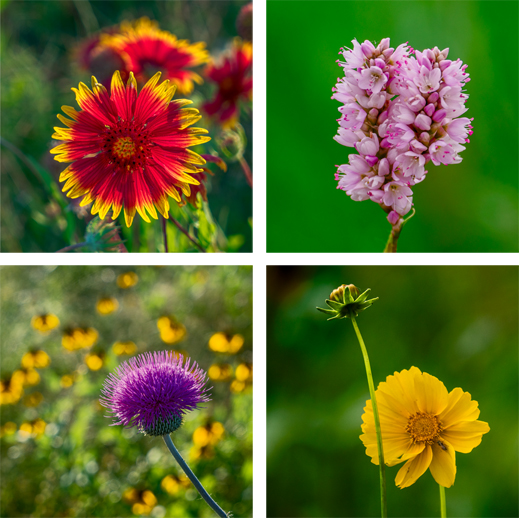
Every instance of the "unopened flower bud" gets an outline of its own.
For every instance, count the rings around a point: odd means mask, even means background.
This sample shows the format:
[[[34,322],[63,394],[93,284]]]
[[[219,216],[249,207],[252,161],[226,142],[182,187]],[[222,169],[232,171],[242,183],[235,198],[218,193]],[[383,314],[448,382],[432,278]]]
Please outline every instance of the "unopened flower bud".
[[[333,319],[350,318],[358,316],[359,312],[370,307],[376,299],[366,300],[370,289],[359,295],[359,289],[355,286],[351,284],[349,285],[342,285],[331,292],[330,297],[326,302],[330,309],[315,308],[324,313],[330,315],[329,320]]]

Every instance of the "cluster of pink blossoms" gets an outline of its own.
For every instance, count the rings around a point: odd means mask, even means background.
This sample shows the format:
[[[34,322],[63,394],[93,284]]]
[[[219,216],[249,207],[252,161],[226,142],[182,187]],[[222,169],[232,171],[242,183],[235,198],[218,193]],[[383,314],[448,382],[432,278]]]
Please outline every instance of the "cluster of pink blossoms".
[[[336,177],[338,188],[344,190],[354,201],[371,200],[379,204],[389,213],[388,220],[393,225],[412,209],[412,186],[422,181],[427,173],[425,166],[430,160],[434,165],[459,163],[462,159],[459,155],[472,132],[471,119],[460,117],[467,110],[465,103],[468,97],[462,90],[469,77],[461,60],[452,61],[447,59],[449,48],[441,51],[436,47],[419,52],[403,44],[394,49],[390,47],[390,41],[387,37],[376,47],[367,40],[361,44],[353,40],[353,49],[340,49],[346,62],[337,61],[344,70],[344,77],[338,79],[332,98],[341,102],[338,134],[333,138],[342,145],[355,148],[359,154],[349,154],[349,163],[338,166]]]

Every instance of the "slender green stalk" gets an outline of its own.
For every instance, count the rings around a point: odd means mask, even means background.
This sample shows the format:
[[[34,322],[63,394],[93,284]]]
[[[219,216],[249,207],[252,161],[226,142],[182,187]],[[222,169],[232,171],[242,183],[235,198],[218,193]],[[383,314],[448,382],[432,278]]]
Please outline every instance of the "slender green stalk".
[[[161,219],[162,229],[164,244],[164,252],[167,253],[169,252],[168,247],[168,242],[166,226],[166,219],[162,217]]]
[[[439,485],[440,491],[440,496],[441,514],[441,518],[446,518],[447,514],[446,513],[446,502],[445,491],[445,487],[441,485]]]
[[[173,443],[169,434],[164,434],[163,438],[169,450],[202,497],[218,516],[222,518],[228,518],[228,516],[223,510],[212,498],[207,492],[198,479],[186,463]]]
[[[351,319],[360,345],[364,360],[366,371],[370,395],[372,403],[375,425],[377,438],[377,442],[379,462],[380,486],[381,498],[381,514],[382,518],[387,518],[386,488],[385,467],[381,430],[377,404],[375,396],[375,392],[372,374],[368,354],[358,326],[355,317],[351,314]]]

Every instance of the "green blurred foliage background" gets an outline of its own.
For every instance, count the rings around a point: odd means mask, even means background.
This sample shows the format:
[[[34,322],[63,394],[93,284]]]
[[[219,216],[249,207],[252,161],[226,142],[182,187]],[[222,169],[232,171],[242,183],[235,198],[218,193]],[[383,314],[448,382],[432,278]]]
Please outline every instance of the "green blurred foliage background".
[[[21,358],[31,347],[45,351],[51,358],[50,367],[38,369],[41,380],[37,385],[25,387],[23,398],[15,404],[3,405],[1,415],[1,516],[68,517],[78,516],[121,517],[132,516],[135,502],[124,497],[131,490],[152,492],[157,501],[148,515],[154,518],[173,517],[210,517],[214,514],[190,483],[169,494],[161,484],[166,476],[180,476],[181,471],[161,439],[144,436],[137,429],[112,426],[106,410],[98,402],[103,381],[129,355],[117,356],[111,348],[115,341],[134,341],[138,353],[165,349],[185,352],[205,370],[221,362],[229,363],[235,372],[240,363],[252,364],[252,267],[139,267],[45,266],[41,267],[4,267],[0,270],[1,292],[1,380],[20,367]],[[231,391],[232,379],[225,381],[209,380],[213,399],[202,408],[185,415],[185,423],[173,436],[176,445],[197,476],[220,505],[237,517],[252,516],[252,398],[251,383],[239,391]],[[99,341],[91,348],[71,352],[62,348],[61,339],[64,329],[78,326],[94,327],[99,333]],[[188,332],[181,342],[169,346],[162,342],[157,325],[158,317],[175,316]],[[208,348],[208,339],[217,332],[243,335],[243,347],[234,354],[215,353]],[[195,431],[211,422],[221,423],[226,431],[216,444],[196,454],[193,449],[199,444],[192,438]],[[60,326],[45,335],[31,327],[31,317],[42,313],[53,313],[60,318]],[[118,311],[102,316],[95,310],[99,297],[114,297],[119,303]],[[47,425],[43,434],[23,434],[21,425],[41,418]],[[118,276],[128,271],[138,274],[138,284],[124,289],[117,286]],[[104,356],[102,368],[95,371],[87,367],[86,353]],[[37,392],[44,396],[40,404],[30,407],[25,402]],[[71,387],[63,386],[63,376],[72,376],[75,380]],[[6,423],[14,423],[17,431],[6,434]]]
[[[274,267],[268,268],[267,323],[267,517],[341,517],[380,516],[379,471],[371,462],[360,439],[363,409],[369,394],[362,356],[351,321],[345,319],[329,321],[315,307],[323,307],[332,290],[344,283],[353,283],[362,291],[371,287],[370,297],[381,298],[357,318],[370,358],[375,386],[395,372],[415,366],[439,378],[449,391],[459,386],[479,402],[480,420],[488,422],[491,430],[470,454],[456,454],[457,474],[453,487],[446,490],[447,512],[449,517],[518,517],[518,266],[362,266]],[[388,515],[403,517],[430,517],[440,515],[438,486],[428,471],[407,489],[399,490],[394,482],[399,466],[386,468]]]
[[[75,58],[75,49],[88,36],[124,20],[133,20],[145,16],[158,21],[160,28],[192,42],[205,41],[211,55],[216,56],[227,47],[236,35],[236,18],[245,0],[206,1],[85,1],[5,1],[0,4],[2,24],[0,39],[1,47],[2,88],[1,103],[1,136],[15,146],[28,158],[29,166],[9,149],[3,147],[1,161],[1,248],[3,252],[53,252],[75,242],[82,242],[87,221],[77,217],[58,182],[59,175],[67,165],[55,161],[48,150],[61,142],[52,141],[53,126],[64,126],[56,117],[62,105],[77,106],[72,88],[83,82],[90,86],[91,73],[79,68]],[[214,222],[229,239],[220,236],[218,246],[225,251],[251,252],[252,246],[251,224],[252,208],[252,194],[239,164],[226,161],[229,170],[225,173],[212,165],[214,175],[209,182],[208,199],[212,215],[202,214],[188,207],[181,211],[172,199],[172,215],[186,227],[193,225],[201,218],[199,231],[203,245],[216,231],[206,227]],[[124,216],[119,219],[129,252],[154,252],[162,243],[160,221],[147,223],[137,216],[130,230],[124,223]],[[169,251],[192,251],[192,244],[171,223],[168,228]],[[192,148],[195,152],[208,154],[215,149],[225,159],[214,139],[220,129],[203,117],[197,126],[207,128],[213,140],[205,145]],[[246,160],[252,165],[252,114],[243,112],[240,120],[246,132],[248,143],[245,153]],[[190,97],[195,107],[200,108],[202,101],[212,96],[216,86],[207,82],[198,87]],[[195,69],[202,74],[203,66]]]
[[[426,180],[414,189],[416,215],[403,231],[399,243],[400,252],[517,252],[519,248],[518,215],[518,148],[517,144],[518,66],[510,66],[508,49],[518,49],[518,2],[503,1],[276,1],[267,2],[267,110],[268,181],[267,194],[268,252],[382,252],[390,230],[385,213],[373,202],[354,202],[336,187],[334,164],[348,163],[348,155],[356,152],[335,142],[332,137],[337,133],[340,102],[331,99],[331,89],[343,70],[336,64],[340,47],[351,47],[352,39],[378,41],[389,36],[393,47],[408,41],[413,48],[420,50],[433,47],[450,48],[449,59],[462,59],[471,77],[466,89],[469,95],[467,117],[474,117],[474,131],[460,164],[436,167],[430,163]]]

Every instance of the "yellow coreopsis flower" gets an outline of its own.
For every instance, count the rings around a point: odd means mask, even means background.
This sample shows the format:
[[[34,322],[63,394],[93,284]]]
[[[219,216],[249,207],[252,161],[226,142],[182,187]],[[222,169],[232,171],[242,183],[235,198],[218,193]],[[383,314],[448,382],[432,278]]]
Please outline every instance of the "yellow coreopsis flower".
[[[386,382],[380,383],[375,393],[379,410],[385,465],[392,466],[407,461],[396,476],[395,482],[398,487],[402,488],[410,486],[429,468],[436,482],[442,486],[449,487],[454,483],[456,472],[455,452],[468,453],[481,443],[482,435],[490,430],[488,423],[477,420],[480,413],[477,402],[471,400],[471,395],[460,388],[455,388],[449,393],[443,383],[435,377],[420,371],[416,366],[387,377]],[[364,409],[361,440],[366,448],[366,454],[371,457],[374,464],[379,463],[372,403],[369,399]]]

